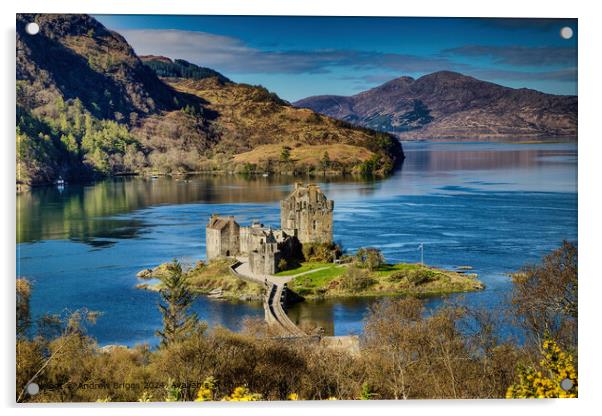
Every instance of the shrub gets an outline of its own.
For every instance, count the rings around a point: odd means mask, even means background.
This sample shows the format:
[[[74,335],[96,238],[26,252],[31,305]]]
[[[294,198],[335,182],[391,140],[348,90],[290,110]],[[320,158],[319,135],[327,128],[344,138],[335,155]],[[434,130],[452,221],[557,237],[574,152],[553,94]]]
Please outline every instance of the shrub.
[[[283,271],[281,270],[286,270],[288,268],[288,264],[286,260],[287,259],[282,258],[278,263],[278,270]]]
[[[366,270],[364,270],[352,265],[348,269],[341,279],[341,286],[344,290],[348,290],[352,292],[358,292],[366,289],[374,283],[374,281]]]
[[[547,337],[559,343],[562,348],[568,349],[577,344],[576,333],[578,310],[578,265],[577,246],[572,243],[565,241],[559,249],[544,257],[541,264],[524,267],[521,272],[513,275],[512,301],[514,308],[514,312],[520,323],[528,332],[529,336],[528,341],[534,345],[540,345],[542,340]]]
[[[578,393],[577,378],[577,373],[573,362],[574,360],[572,355],[562,351],[554,341],[548,339],[542,343],[542,352],[543,358],[540,362],[541,370],[530,367],[519,368],[518,373],[519,381],[508,388],[505,398],[576,398]],[[564,389],[562,386],[563,382],[567,383]]]
[[[305,243],[302,247],[303,256],[305,261],[318,262],[333,262],[335,258],[336,258],[342,254],[342,250],[340,246],[335,243]]]
[[[370,247],[366,248],[360,248],[357,252],[355,256],[356,262],[360,267],[367,267],[370,271],[374,271],[384,264],[384,257],[379,249]]]
[[[436,280],[436,273],[428,269],[422,268],[417,270],[413,271],[407,275],[407,279],[410,284],[417,286],[426,283],[430,281]]]
[[[395,282],[399,282],[407,278],[408,274],[407,272],[403,271],[398,271],[389,275],[389,280]]]

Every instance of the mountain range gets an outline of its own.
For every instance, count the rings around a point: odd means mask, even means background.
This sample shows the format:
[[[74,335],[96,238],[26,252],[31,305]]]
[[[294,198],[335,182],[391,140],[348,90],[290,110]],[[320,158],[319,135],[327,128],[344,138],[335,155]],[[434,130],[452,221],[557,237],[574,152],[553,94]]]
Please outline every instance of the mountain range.
[[[293,103],[298,107],[311,109],[322,114],[365,127],[395,134],[402,139],[474,140],[504,137],[522,138],[537,137],[577,137],[577,97],[552,95],[525,88],[515,89],[484,81],[455,72],[441,71],[417,78],[405,77],[397,78],[371,89],[352,96],[325,95],[308,97]]]
[[[190,172],[299,173],[307,174],[346,173],[386,175],[403,159],[403,150],[398,140],[392,135],[357,126],[304,109],[296,108],[263,87],[235,83],[216,71],[179,60],[158,56],[139,57],[122,36],[106,28],[89,15],[18,14],[17,19],[17,182],[24,186],[50,183],[59,178],[75,181],[116,174],[155,173],[177,174]],[[26,34],[25,26],[28,22],[37,22],[41,31],[35,35]]]

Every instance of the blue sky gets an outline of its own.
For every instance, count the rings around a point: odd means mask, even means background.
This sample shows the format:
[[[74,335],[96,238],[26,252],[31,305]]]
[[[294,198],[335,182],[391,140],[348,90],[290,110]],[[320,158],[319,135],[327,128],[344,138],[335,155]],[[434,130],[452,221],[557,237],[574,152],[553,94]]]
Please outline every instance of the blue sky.
[[[107,27],[122,34],[140,55],[153,54],[182,59],[217,70],[235,81],[262,85],[291,101],[314,95],[331,94],[352,95],[401,76],[419,77],[440,70],[452,70],[515,88],[531,88],[550,93],[570,95],[577,94],[577,19],[512,19],[313,17],[237,16],[198,16],[96,15],[97,19]],[[567,40],[560,36],[562,27],[572,27],[574,36]]]

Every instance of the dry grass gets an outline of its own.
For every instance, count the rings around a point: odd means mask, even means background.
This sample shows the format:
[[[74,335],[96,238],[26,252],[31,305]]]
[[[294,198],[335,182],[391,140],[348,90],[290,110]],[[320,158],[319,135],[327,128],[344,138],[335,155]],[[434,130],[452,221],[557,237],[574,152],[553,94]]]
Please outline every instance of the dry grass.
[[[256,299],[261,299],[262,291],[261,285],[245,281],[234,276],[230,272],[229,267],[233,261],[224,259],[212,261],[208,264],[199,262],[196,267],[187,272],[190,284],[195,291],[202,294],[206,294],[216,289],[221,289],[223,297],[229,299],[242,299],[249,300]]]
[[[375,155],[373,148],[379,133],[362,128],[351,128],[336,120],[317,114],[310,110],[293,107],[262,88],[243,84],[222,83],[212,77],[202,80],[180,79],[169,79],[168,83],[179,91],[198,96],[207,102],[206,107],[219,115],[213,123],[214,128],[221,136],[220,141],[212,149],[213,154],[221,153],[232,157],[233,164],[258,163],[269,159],[278,163],[283,146],[289,146],[291,150],[291,159],[298,166],[312,166],[320,170],[319,162],[325,151],[328,151],[330,160],[338,165],[339,171],[343,166],[346,171],[351,171]]]
[[[365,148],[343,144],[328,144],[326,145],[299,145],[299,147],[293,147],[290,151],[291,160],[297,163],[308,165],[318,165],[325,152],[327,152],[331,160],[335,160],[344,164],[356,164],[370,159],[375,154]],[[234,163],[253,163],[257,164],[270,160],[278,160],[282,151],[283,146],[280,144],[271,144],[269,145],[262,145],[251,151],[239,154],[234,157]]]
[[[229,267],[233,262],[233,260],[227,259],[218,259],[208,263],[198,262],[195,267],[185,272],[188,278],[188,281],[193,292],[204,295],[216,290],[220,290],[222,295],[218,297],[230,300],[260,300],[262,296],[262,289],[261,285],[245,281],[234,276],[230,272]],[[139,278],[144,280],[153,279],[158,279],[154,282],[145,282],[139,283],[136,287],[147,290],[157,291],[162,288],[161,278],[164,274],[169,263],[164,263],[151,270],[145,274],[139,273]]]

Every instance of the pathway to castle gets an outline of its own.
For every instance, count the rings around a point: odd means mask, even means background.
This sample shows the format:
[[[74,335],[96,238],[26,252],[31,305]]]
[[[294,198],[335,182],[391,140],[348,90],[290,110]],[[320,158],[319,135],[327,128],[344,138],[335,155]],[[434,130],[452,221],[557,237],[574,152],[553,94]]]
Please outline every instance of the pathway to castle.
[[[231,267],[231,270],[234,275],[245,280],[253,281],[266,286],[266,294],[264,298],[265,319],[269,325],[279,327],[285,336],[296,337],[307,336],[307,334],[296,326],[285,313],[283,305],[286,300],[285,285],[294,278],[303,275],[316,272],[327,268],[328,267],[319,268],[293,275],[287,276],[278,276],[263,274],[256,274],[251,271],[247,257],[237,257],[238,262]]]
[[[260,275],[252,273],[249,266],[247,257],[237,257],[238,262],[231,267],[231,271],[236,277],[246,280],[266,285],[266,294],[264,298],[264,302],[265,318],[268,325],[279,328],[283,336],[293,338],[308,338],[308,335],[294,324],[287,315],[284,310],[283,305],[284,301],[283,296],[285,292],[285,284],[295,277],[315,272],[326,268],[319,268],[289,276]],[[352,354],[359,354],[359,340],[357,336],[353,335],[346,336],[332,336],[318,337],[319,344],[330,349],[344,350]]]

